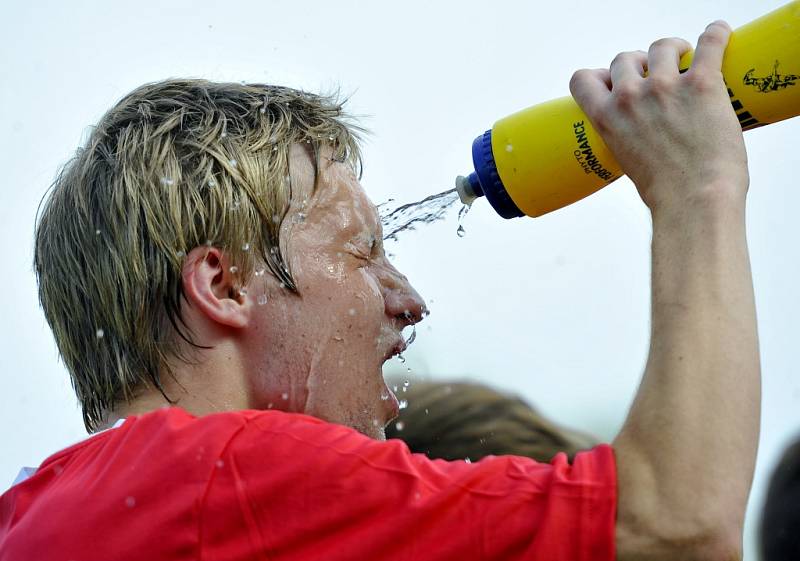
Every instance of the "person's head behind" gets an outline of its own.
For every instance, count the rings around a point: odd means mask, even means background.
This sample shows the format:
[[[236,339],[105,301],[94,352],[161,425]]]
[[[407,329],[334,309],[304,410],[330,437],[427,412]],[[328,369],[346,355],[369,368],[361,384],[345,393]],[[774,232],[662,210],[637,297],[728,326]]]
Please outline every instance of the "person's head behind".
[[[762,557],[764,561],[781,561],[791,559],[800,559],[800,437],[785,450],[771,477],[764,506],[761,523],[760,536]]]
[[[199,309],[222,329],[256,325],[249,332],[293,329],[286,302],[298,303],[299,308],[316,300],[311,285],[304,301],[294,268],[311,270],[302,263],[311,231],[325,238],[355,222],[367,230],[382,270],[396,273],[383,256],[377,215],[354,178],[361,166],[357,126],[351,124],[337,100],[283,87],[210,82],[201,80],[171,80],[142,86],[123,98],[94,126],[84,146],[63,169],[42,206],[37,224],[34,263],[39,285],[39,298],[80,402],[87,430],[95,430],[116,403],[129,400],[142,388],[161,389],[175,362],[190,363],[196,351],[209,348],[204,341],[196,340],[185,310]],[[403,293],[394,299],[408,312],[391,331],[418,319],[419,298],[399,275],[393,276],[391,289]],[[258,300],[276,296],[259,314],[281,310],[271,325],[257,315],[245,293],[259,277],[269,287],[259,293]],[[284,408],[309,409],[310,391],[295,380],[285,381]],[[346,287],[348,278],[358,280],[362,266],[345,262],[344,247],[329,278]],[[346,202],[317,209],[316,188],[322,176]],[[204,258],[214,274],[207,279],[212,291],[186,290]],[[256,386],[248,405],[267,407]],[[309,218],[308,226],[283,219],[296,205],[295,222]],[[240,322],[226,320],[229,307],[246,319]],[[370,276],[372,285],[388,290],[377,273]],[[295,250],[288,238],[293,227],[299,233]],[[393,320],[399,313],[387,304],[385,313]],[[239,360],[241,368],[263,366]],[[214,300],[209,308],[203,300],[209,293]],[[252,345],[254,334],[240,339]],[[389,330],[385,322],[374,329]]]
[[[564,452],[571,458],[580,450],[590,448],[597,443],[589,436],[560,427],[543,416],[519,397],[504,394],[481,384],[465,382],[414,382],[401,396],[409,402],[396,420],[387,427],[387,437],[402,439],[412,452],[423,453],[432,458],[452,460],[469,458],[474,461],[489,455],[515,455],[529,457],[542,462],[548,461],[559,452]]]

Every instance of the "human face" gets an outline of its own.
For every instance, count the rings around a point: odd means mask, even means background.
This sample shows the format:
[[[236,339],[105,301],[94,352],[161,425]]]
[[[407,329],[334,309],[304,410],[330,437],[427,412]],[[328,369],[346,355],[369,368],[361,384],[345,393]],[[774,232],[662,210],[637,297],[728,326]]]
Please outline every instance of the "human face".
[[[248,344],[251,358],[248,368],[255,374],[252,383],[252,406],[259,409],[275,408],[304,413],[326,420],[350,426],[374,438],[384,439],[384,426],[398,414],[398,401],[382,379],[383,362],[405,349],[401,329],[422,320],[425,309],[424,302],[405,277],[396,270],[384,254],[381,225],[378,212],[347,165],[330,160],[328,152],[321,158],[319,183],[312,194],[313,174],[312,162],[306,149],[295,147],[291,154],[294,200],[282,227],[283,249],[300,295],[277,286],[274,279],[260,285],[254,279],[247,291],[255,298],[266,294],[267,303],[256,310]]]

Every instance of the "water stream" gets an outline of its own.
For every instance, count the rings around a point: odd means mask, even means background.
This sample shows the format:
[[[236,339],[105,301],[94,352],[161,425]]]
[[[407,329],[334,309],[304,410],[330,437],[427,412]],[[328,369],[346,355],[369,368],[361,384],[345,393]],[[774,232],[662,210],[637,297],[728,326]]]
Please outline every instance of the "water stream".
[[[425,198],[419,201],[401,205],[386,212],[382,210],[394,200],[378,205],[384,232],[384,240],[396,241],[398,234],[404,231],[411,231],[416,229],[417,225],[433,223],[444,218],[449,210],[460,198],[455,188]],[[457,235],[463,238],[465,231],[461,223],[470,207],[464,205],[458,214],[459,222]]]

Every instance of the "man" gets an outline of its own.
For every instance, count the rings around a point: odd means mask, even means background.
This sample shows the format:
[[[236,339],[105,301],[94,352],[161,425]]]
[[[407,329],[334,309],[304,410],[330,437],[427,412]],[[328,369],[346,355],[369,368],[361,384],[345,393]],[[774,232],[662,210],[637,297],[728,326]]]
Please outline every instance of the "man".
[[[744,226],[748,174],[741,132],[719,71],[730,28],[715,22],[700,36],[692,69],[680,75],[677,60],[691,45],[679,39],[658,40],[647,52],[621,53],[607,70],[578,71],[570,89],[638,189],[653,216],[653,328],[651,350],[642,385],[624,427],[612,445],[577,454],[572,465],[560,454],[549,465],[507,455],[474,463],[433,461],[409,453],[402,443],[378,442],[398,406],[381,379],[381,362],[403,349],[400,329],[423,319],[425,303],[383,255],[379,218],[353,173],[359,163],[355,139],[335,104],[287,89],[175,81],[140,87],[107,114],[53,187],[38,224],[35,261],[42,304],[80,398],[88,430],[115,427],[50,457],[33,476],[11,488],[0,500],[0,560],[15,559],[684,559],[725,560],[740,557],[742,525],[758,440],[759,370],[755,316]]]

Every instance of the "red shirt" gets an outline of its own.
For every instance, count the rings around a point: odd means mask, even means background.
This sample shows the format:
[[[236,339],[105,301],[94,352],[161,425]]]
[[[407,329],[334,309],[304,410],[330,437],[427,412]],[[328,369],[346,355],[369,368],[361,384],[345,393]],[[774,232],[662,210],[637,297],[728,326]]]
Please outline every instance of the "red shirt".
[[[170,408],[131,418],[117,429],[106,431],[51,456],[30,479],[16,485],[0,497],[0,561],[109,561],[202,560],[206,561],[281,560],[423,560],[513,559],[590,561],[613,561],[616,496],[615,464],[611,447],[603,445],[577,455],[572,466],[561,453],[549,465],[514,456],[489,457],[474,463],[433,460],[410,452],[401,441],[376,442],[350,429],[302,415],[270,411],[237,411],[195,418],[179,408]]]

